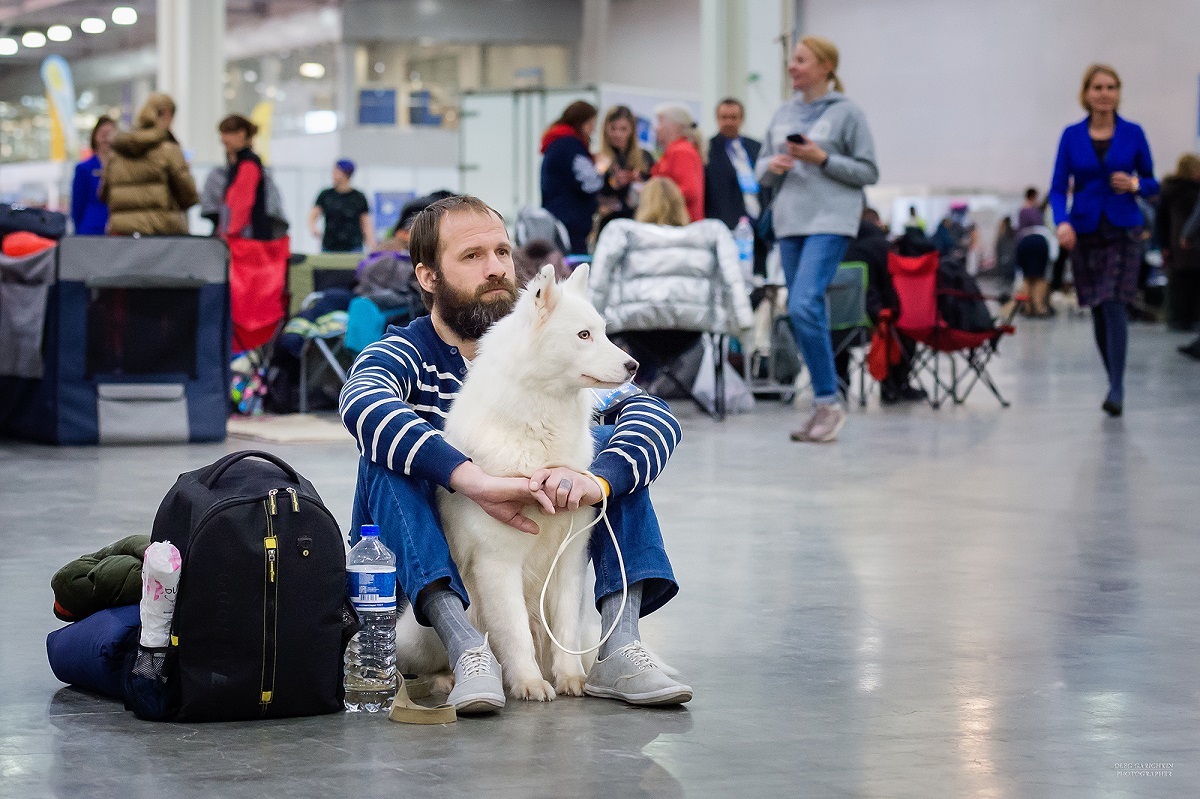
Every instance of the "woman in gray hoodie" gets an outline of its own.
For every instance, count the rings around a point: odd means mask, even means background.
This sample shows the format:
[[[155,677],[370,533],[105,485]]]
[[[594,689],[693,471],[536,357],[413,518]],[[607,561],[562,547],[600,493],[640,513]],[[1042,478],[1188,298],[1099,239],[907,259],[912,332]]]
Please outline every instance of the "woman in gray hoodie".
[[[788,311],[797,343],[810,370],[815,397],[813,415],[791,437],[794,441],[834,442],[847,417],[838,400],[838,387],[824,296],[850,241],[856,235],[864,202],[863,187],[878,181],[873,140],[862,111],[842,93],[843,87],[837,75],[838,51],[833,43],[821,37],[805,36],[797,46],[787,67],[797,94],[774,113],[755,168],[761,184],[776,192],[771,213],[788,288]]]

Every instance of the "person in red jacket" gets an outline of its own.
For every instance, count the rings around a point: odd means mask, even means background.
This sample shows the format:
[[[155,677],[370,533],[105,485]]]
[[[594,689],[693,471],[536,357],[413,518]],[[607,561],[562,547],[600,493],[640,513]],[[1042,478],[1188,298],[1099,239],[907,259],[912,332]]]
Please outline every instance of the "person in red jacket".
[[[262,162],[251,146],[258,127],[244,116],[234,114],[226,117],[219,123],[218,128],[229,166],[223,205],[216,232],[230,247],[230,290],[235,352],[255,349],[270,340],[284,315],[283,296],[290,245],[287,237],[267,215],[266,178]]]
[[[691,221],[695,222],[704,219],[704,166],[701,154],[701,140],[697,126],[689,110],[684,106],[676,104],[666,104],[656,108],[656,129],[658,141],[664,148],[662,156],[650,171],[653,176],[669,178],[675,182],[683,194]]]
[[[218,226],[218,234],[223,238],[237,237],[264,240],[272,239],[266,214],[265,188],[262,162],[252,148],[253,137],[257,132],[257,126],[244,116],[232,113],[221,121],[218,128],[229,166],[224,202],[226,210]]]

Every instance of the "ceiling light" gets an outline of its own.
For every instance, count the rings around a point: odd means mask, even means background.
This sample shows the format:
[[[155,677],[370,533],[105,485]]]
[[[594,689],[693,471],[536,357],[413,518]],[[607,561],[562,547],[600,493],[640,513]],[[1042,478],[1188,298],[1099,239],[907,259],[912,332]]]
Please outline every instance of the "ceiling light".
[[[24,33],[21,40],[21,44],[28,48],[40,48],[45,46],[47,40],[44,34],[38,31],[29,31]]]
[[[19,48],[16,40],[8,37],[0,38],[0,56],[5,56],[17,54]]]
[[[47,32],[47,36],[51,41],[58,42],[64,42],[69,41],[72,37],[72,29],[65,25],[58,24],[50,26]]]
[[[80,28],[84,33],[93,34],[98,34],[104,32],[106,28],[106,24],[104,20],[96,17],[89,17],[83,19],[80,24]]]
[[[112,22],[115,24],[128,26],[136,23],[138,18],[136,11],[132,7],[115,7],[111,15]]]
[[[304,77],[316,79],[324,78],[326,70],[322,64],[314,62],[304,62],[299,67],[299,74]]]

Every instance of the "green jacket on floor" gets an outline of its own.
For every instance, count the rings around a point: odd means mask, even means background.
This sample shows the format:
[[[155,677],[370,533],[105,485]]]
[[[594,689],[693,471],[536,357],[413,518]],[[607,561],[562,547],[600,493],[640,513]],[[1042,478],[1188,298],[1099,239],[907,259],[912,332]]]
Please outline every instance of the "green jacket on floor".
[[[60,620],[73,622],[106,608],[139,603],[142,595],[141,573],[144,554],[150,542],[149,536],[133,534],[89,555],[84,555],[61,568],[52,578],[51,585],[54,595],[54,613]]]

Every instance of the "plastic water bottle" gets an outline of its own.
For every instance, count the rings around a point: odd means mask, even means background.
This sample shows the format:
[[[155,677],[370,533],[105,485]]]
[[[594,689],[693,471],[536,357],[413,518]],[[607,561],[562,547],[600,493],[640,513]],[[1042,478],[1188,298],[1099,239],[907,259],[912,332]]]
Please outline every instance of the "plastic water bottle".
[[[733,232],[733,236],[737,245],[739,260],[743,276],[748,285],[753,282],[754,253],[754,232],[748,217],[742,216]]]
[[[348,594],[360,618],[361,630],[351,640],[345,655],[345,707],[348,712],[377,712],[388,709],[396,691],[396,618],[397,612],[395,555],[379,540],[378,525],[362,525],[360,542],[351,549],[347,557],[347,574]]]

